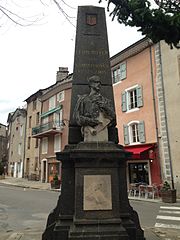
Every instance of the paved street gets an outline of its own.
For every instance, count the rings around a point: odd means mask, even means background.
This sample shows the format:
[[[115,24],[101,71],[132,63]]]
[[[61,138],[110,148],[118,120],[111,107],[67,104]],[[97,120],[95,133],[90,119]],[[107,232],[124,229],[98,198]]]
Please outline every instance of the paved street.
[[[60,192],[51,190],[49,184],[24,180],[10,178],[0,182],[0,240],[40,240],[42,233],[45,228],[47,217],[50,212],[55,206]],[[145,236],[147,240],[156,240],[160,239],[169,240],[175,240],[180,239],[180,202],[173,204],[165,204],[160,201],[146,201],[138,199],[130,199],[131,206],[138,212],[142,228],[145,230]]]
[[[4,185],[0,185],[0,239],[3,240],[12,240],[16,239],[17,240],[21,239],[22,240],[33,240],[41,239],[42,232],[45,228],[47,217],[50,211],[54,208],[58,198],[59,192],[43,190],[35,190],[28,188],[22,188],[11,186]]]

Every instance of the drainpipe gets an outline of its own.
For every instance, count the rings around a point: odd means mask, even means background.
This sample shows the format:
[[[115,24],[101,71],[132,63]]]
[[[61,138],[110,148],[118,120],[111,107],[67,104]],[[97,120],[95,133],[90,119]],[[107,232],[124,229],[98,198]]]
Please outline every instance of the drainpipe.
[[[42,179],[43,181],[42,175],[42,171],[43,173],[42,168],[42,162],[40,158],[41,156],[40,147],[41,149],[41,141],[42,143],[41,139],[42,138],[38,139],[38,145],[39,155],[38,153],[39,157],[39,165],[38,163],[39,171],[39,176],[40,174],[39,178],[41,182],[43,182]],[[39,121],[39,125],[41,125],[42,121],[41,123],[41,116],[42,112],[43,104],[40,98],[37,100],[39,100],[41,104],[40,109],[41,107],[40,112],[40,116],[38,117],[40,117]]]
[[[24,157],[23,155],[23,161],[22,174],[22,178],[24,178],[24,174],[25,160],[26,146],[26,132],[27,128],[26,130],[27,126],[27,118],[28,106],[27,104],[26,116],[25,123],[24,138],[24,155],[23,153]]]
[[[169,163],[170,167],[171,179],[171,184],[173,190],[174,188],[174,182],[173,171],[172,166],[171,151],[169,137],[168,125],[167,118],[166,104],[164,84],[163,77],[163,70],[161,53],[161,46],[159,41],[158,45],[159,51],[160,68],[161,74],[162,90],[162,91],[164,103],[164,111],[165,121],[165,125],[167,136],[167,141],[169,153]]]
[[[156,135],[158,148],[158,162],[160,158],[159,153],[159,146],[160,146],[158,134],[158,126],[157,117],[156,102],[154,88],[154,84],[155,86],[154,81],[153,67],[152,58],[152,45],[150,45],[149,49],[150,63],[151,79],[152,87],[153,103],[154,112],[155,120]],[[160,178],[162,177],[161,172],[160,170]],[[160,167],[160,162],[159,165]]]

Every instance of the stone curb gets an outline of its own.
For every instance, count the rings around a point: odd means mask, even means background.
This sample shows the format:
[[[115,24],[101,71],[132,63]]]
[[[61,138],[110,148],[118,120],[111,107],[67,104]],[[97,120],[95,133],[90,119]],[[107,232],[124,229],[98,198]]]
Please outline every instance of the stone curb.
[[[60,189],[51,189],[50,187],[48,188],[39,187],[37,186],[27,185],[21,184],[23,185],[15,183],[14,183],[3,181],[1,179],[0,183],[3,183],[4,184],[13,186],[18,187],[24,188],[37,189],[42,190],[53,191],[60,192]]]

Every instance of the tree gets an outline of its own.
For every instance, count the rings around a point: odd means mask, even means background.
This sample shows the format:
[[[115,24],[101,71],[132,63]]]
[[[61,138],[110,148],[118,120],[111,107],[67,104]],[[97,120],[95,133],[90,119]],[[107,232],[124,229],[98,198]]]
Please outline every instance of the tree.
[[[138,27],[138,31],[141,31],[143,35],[145,35],[149,38],[155,43],[160,42],[158,41],[163,40],[172,47],[180,48],[180,0],[154,0],[154,4],[156,8],[152,8],[152,0],[108,0],[108,12],[111,3],[113,3],[115,6],[110,13],[110,17],[111,15],[113,20],[117,17],[118,22],[127,25],[125,26]],[[100,0],[99,3],[103,1]]]
[[[34,0],[30,0],[32,1],[26,0],[19,0],[13,1],[3,0],[1,1],[0,2],[0,27],[1,27],[8,24],[8,20],[16,25],[23,26],[27,26],[32,25],[36,23],[39,23],[43,18],[45,14],[45,9],[46,9],[54,4],[69,23],[73,25],[71,21],[72,17],[68,15],[66,11],[66,7],[73,9],[75,9],[74,8],[67,4],[65,0],[38,0],[40,1]],[[30,16],[28,15],[31,14]]]

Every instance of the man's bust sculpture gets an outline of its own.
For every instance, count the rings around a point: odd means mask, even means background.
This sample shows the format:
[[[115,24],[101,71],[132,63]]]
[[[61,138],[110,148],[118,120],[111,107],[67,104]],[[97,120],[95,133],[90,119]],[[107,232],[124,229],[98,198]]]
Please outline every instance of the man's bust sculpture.
[[[84,137],[84,141],[87,142],[108,141],[108,131],[107,127],[112,124],[115,120],[115,113],[114,111],[110,100],[106,98],[101,95],[100,90],[101,84],[99,76],[93,76],[88,79],[90,91],[90,93],[86,95],[82,95],[78,96],[78,98],[74,111],[74,118],[77,124],[82,127],[81,130],[82,130],[82,134]]]

